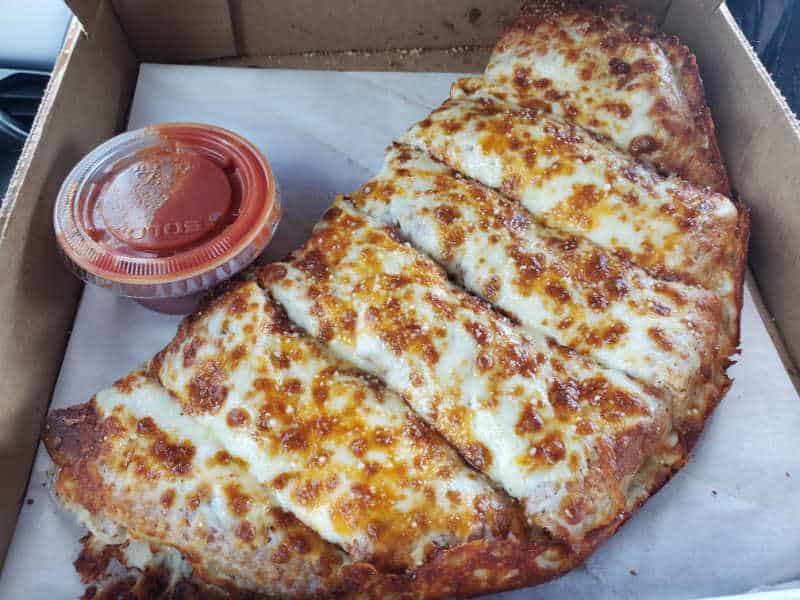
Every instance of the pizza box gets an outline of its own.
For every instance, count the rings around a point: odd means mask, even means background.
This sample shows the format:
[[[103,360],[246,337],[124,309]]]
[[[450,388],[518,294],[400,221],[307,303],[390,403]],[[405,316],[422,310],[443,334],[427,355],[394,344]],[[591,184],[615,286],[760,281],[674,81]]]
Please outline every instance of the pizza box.
[[[309,0],[195,0],[190,9],[180,0],[68,0],[75,15],[36,120],[0,211],[0,257],[7,273],[0,283],[0,308],[7,316],[0,336],[0,469],[5,483],[0,494],[0,557],[5,558],[23,503],[43,421],[55,387],[83,286],[64,266],[58,254],[50,217],[56,193],[70,168],[95,145],[126,128],[141,63],[172,63],[237,67],[361,71],[480,72],[503,26],[518,14],[519,0],[442,0],[434,4],[419,0],[339,0],[322,4]],[[784,375],[799,385],[797,365],[800,360],[800,212],[795,193],[800,187],[800,126],[720,0],[635,0],[636,7],[653,15],[664,31],[676,34],[696,53],[733,189],[753,212],[747,289],[773,342]],[[756,370],[735,373],[740,378],[760,376]],[[790,528],[786,536],[800,537]],[[765,574],[764,583],[776,583]]]

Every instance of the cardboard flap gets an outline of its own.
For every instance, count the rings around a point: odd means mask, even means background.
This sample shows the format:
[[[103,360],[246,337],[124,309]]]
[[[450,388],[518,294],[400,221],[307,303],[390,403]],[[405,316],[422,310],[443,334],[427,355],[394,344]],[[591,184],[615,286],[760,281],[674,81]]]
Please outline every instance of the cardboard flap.
[[[114,0],[113,5],[120,23],[127,36],[129,44],[141,61],[169,62],[203,60],[237,55],[237,50],[228,0],[194,0],[190,3],[180,0]]]
[[[315,0],[296,0],[291,3],[273,2],[269,0],[230,0],[241,55],[281,55],[310,51],[374,50],[390,48],[448,48],[458,46],[493,46],[504,26],[519,13],[519,0],[441,0],[435,3],[424,0],[408,0],[401,2],[390,0],[341,0],[337,2],[319,2]]]
[[[301,0],[285,3],[268,0],[197,0],[188,11],[186,3],[179,0],[113,0],[114,7],[131,46],[141,60],[158,62],[193,61],[239,56],[288,56],[312,52],[383,51],[390,49],[449,49],[463,47],[493,47],[502,29],[519,14],[521,0],[441,0],[435,3],[424,0],[339,0],[332,2]],[[653,15],[660,22],[671,0],[634,0],[635,8]],[[73,0],[75,4],[92,0]]]
[[[800,246],[797,241],[800,230],[800,202],[796,193],[800,188],[800,126],[777,88],[739,29],[727,7],[715,1],[691,0],[674,0],[663,27],[669,32],[680,32],[682,39],[697,56],[733,189],[751,210],[751,232],[749,261],[765,303],[783,336],[790,355],[796,365],[800,359]],[[698,2],[709,7],[708,19],[692,19]]]

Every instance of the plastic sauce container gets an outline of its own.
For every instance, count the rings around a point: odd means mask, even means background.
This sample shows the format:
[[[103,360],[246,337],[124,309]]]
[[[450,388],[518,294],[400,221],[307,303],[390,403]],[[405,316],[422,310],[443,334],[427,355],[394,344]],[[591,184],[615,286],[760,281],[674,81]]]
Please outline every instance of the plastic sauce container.
[[[224,281],[251,263],[269,243],[280,219],[281,209],[276,183],[267,160],[250,142],[227,130],[209,125],[185,123],[168,123],[124,133],[95,148],[74,167],[60,189],[54,211],[55,233],[68,266],[83,280],[133,298],[148,307],[161,312],[188,313],[195,309],[204,291]]]

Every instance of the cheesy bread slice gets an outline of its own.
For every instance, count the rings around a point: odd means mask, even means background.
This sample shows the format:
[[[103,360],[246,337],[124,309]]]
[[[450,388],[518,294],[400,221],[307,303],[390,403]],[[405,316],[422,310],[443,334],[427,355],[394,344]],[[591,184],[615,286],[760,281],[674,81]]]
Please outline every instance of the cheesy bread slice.
[[[419,148],[456,170],[520,202],[542,225],[589,240],[625,260],[641,266],[657,278],[708,287],[721,301],[723,326],[722,355],[732,354],[738,344],[738,325],[743,267],[742,239],[747,237],[741,214],[728,198],[674,177],[665,178],[643,165],[601,143],[575,126],[526,109],[514,109],[488,100],[463,98],[449,100],[399,138],[400,142]]]
[[[453,94],[470,94],[480,90],[503,100],[534,110],[539,110],[570,121],[608,140],[624,151],[650,162],[662,171],[728,195],[730,191],[695,58],[676,38],[657,33],[646,21],[634,17],[621,7],[588,7],[574,0],[545,0],[529,3],[526,12],[499,39],[482,78],[461,80],[453,85]]]
[[[306,451],[279,450],[272,456],[253,453],[232,431],[248,431],[263,444],[268,436],[248,426],[264,421],[277,436],[268,441],[294,444],[312,409],[292,398],[293,391],[279,390],[253,412],[251,422],[235,396],[245,376],[240,369],[219,388],[213,379],[193,377],[200,404],[185,404],[151,375],[171,370],[174,362],[228,361],[223,345],[231,340],[230,333],[259,323],[259,336],[278,335],[279,343],[263,348],[262,359],[283,365],[285,360],[311,368],[324,354],[310,339],[305,342],[274,305],[263,303],[264,294],[250,283],[225,294],[203,314],[184,323],[178,337],[148,367],[133,372],[86,403],[50,412],[43,438],[57,469],[54,485],[55,496],[91,531],[76,565],[85,581],[94,583],[86,597],[115,599],[120,597],[277,598],[438,598],[482,593],[540,583],[567,571],[581,558],[570,547],[520,527],[516,509],[503,494],[486,485],[438,436],[401,405],[399,418],[385,415],[399,401],[379,384],[354,375],[317,374],[309,389],[330,391],[331,396],[310,392],[319,414]],[[325,417],[336,419],[335,406],[348,407],[342,421],[332,421],[337,440],[331,447],[337,455],[328,460],[353,487],[339,497],[357,504],[356,510],[343,512],[356,532],[366,522],[370,538],[363,546],[349,545],[357,556],[372,552],[373,562],[360,562],[281,507],[280,496],[304,483],[304,490],[322,489],[333,473],[321,469],[318,452],[309,462],[309,452],[325,448]],[[282,469],[292,459],[303,473],[264,483],[256,477],[266,467],[257,463],[274,459]],[[219,413],[231,431],[220,431],[202,412],[224,393]],[[325,512],[333,490],[324,489],[316,509]],[[241,307],[253,310],[264,310],[266,317],[241,318]],[[363,458],[365,474],[352,474],[349,464]],[[376,521],[375,517],[399,517],[400,524]],[[344,426],[354,428],[348,445],[342,436]],[[221,342],[195,341],[213,333]],[[112,559],[122,562],[123,572],[109,565]],[[273,429],[268,411],[278,408]],[[414,569],[395,572],[413,559]],[[446,523],[439,517],[448,510]]]
[[[329,542],[337,544],[357,561],[368,561],[384,572],[401,572],[415,568],[441,550],[477,539],[490,540],[522,536],[521,520],[510,500],[468,467],[437,433],[413,414],[400,398],[374,379],[365,379],[296,328],[253,281],[237,285],[205,310],[185,320],[174,340],[153,360],[152,371],[186,414],[218,439],[228,453],[247,461],[248,475],[271,492],[277,506],[291,513]]]
[[[590,355],[604,366],[620,370],[644,382],[661,387],[682,398],[695,393],[697,387],[704,384],[717,363],[719,304],[714,295],[700,288],[655,280],[647,273],[586,240],[542,227],[517,203],[476,182],[466,178],[417,149],[396,144],[389,149],[382,170],[351,197],[351,202],[360,210],[385,223],[397,226],[402,236],[439,263],[468,289],[508,313],[533,334],[550,336],[560,344]]]
[[[327,345],[335,354],[378,377],[407,400],[410,406],[458,449],[462,456],[523,504],[528,521],[580,549],[589,542],[589,532],[613,522],[625,507],[627,484],[654,448],[662,444],[668,428],[668,402],[623,374],[598,367],[593,361],[539,337],[528,339],[514,325],[483,302],[452,285],[437,264],[392,236],[392,230],[375,226],[340,198],[316,227],[310,239],[288,262],[269,265],[259,275],[262,283],[296,323]]]
[[[58,469],[54,493],[103,543],[125,545],[132,541],[178,550],[198,577],[214,586],[298,599],[342,588],[343,567],[352,561],[340,549],[324,540],[274,503],[268,490],[250,474],[251,464],[243,457],[229,453],[211,431],[189,415],[158,382],[139,369],[99,393],[88,403],[51,411],[43,439]]]

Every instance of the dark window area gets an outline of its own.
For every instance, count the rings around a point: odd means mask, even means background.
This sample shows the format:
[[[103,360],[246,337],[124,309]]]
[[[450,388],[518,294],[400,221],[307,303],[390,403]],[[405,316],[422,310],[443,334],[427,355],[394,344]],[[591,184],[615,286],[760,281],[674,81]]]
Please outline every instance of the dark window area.
[[[800,0],[728,0],[727,4],[745,35],[750,41],[765,66],[784,95],[795,114],[800,113]]]

